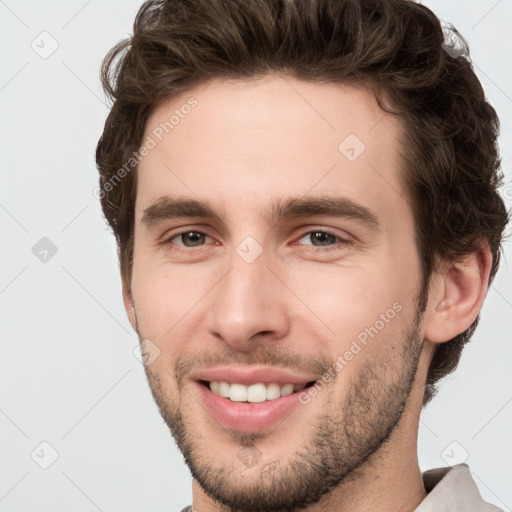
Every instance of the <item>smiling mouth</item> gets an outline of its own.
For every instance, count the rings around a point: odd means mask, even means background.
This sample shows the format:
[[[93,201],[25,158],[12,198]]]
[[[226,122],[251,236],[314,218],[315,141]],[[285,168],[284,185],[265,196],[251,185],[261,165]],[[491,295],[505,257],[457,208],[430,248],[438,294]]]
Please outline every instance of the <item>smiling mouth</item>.
[[[225,381],[199,381],[204,385],[209,388],[212,393],[227,399],[233,402],[240,402],[259,403],[273,400],[299,392],[308,387],[314,385],[316,381],[298,384],[288,383],[255,383],[250,385],[246,385],[238,383],[229,383]]]

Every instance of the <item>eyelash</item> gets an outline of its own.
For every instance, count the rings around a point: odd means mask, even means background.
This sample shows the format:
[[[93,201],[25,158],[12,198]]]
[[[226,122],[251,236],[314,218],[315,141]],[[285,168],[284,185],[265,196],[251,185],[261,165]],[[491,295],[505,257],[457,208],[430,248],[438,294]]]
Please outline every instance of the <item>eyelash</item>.
[[[337,241],[328,246],[322,246],[306,245],[307,249],[306,250],[313,252],[324,252],[337,249],[340,249],[339,245],[346,246],[351,245],[351,242],[327,230],[321,229],[313,229],[301,233],[297,240],[301,240],[305,236],[310,234],[319,233],[325,234],[334,237]],[[172,240],[181,236],[191,233],[209,236],[208,234],[201,231],[191,230],[187,230],[174,234],[163,242],[167,246],[174,246],[173,250],[181,252],[189,252],[195,248],[193,247],[205,247],[203,245],[188,247],[184,245],[177,244],[173,244]],[[306,244],[297,244],[295,241],[294,245],[304,245]]]
[[[309,230],[302,233],[297,240],[301,240],[304,236],[319,233],[325,234],[334,237],[337,241],[331,245],[327,246],[321,246],[307,245],[308,250],[315,252],[325,252],[331,250],[338,250],[342,247],[339,246],[346,246],[352,244],[349,240],[342,238],[334,233],[328,230],[320,229],[312,229],[314,230]]]

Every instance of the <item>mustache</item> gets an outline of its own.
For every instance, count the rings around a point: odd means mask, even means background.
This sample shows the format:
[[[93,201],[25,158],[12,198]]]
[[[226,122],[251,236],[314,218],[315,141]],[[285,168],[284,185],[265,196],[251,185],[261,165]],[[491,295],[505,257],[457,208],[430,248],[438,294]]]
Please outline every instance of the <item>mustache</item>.
[[[180,386],[184,377],[195,371],[207,369],[212,367],[236,364],[259,365],[303,373],[313,373],[321,376],[334,364],[327,357],[320,355],[313,355],[309,356],[295,353],[286,348],[266,345],[259,345],[249,351],[242,352],[227,346],[215,352],[202,352],[185,354],[178,359],[175,365],[175,377]]]

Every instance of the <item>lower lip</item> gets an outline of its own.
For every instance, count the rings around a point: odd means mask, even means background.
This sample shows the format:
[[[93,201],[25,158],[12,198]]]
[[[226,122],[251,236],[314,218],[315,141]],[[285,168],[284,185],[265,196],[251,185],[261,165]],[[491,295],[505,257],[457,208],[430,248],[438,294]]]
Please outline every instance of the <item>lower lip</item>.
[[[299,392],[272,400],[258,403],[236,402],[213,393],[205,384],[197,383],[201,399],[204,405],[212,417],[221,425],[226,428],[246,432],[257,432],[263,430],[284,420],[300,404],[299,399]]]

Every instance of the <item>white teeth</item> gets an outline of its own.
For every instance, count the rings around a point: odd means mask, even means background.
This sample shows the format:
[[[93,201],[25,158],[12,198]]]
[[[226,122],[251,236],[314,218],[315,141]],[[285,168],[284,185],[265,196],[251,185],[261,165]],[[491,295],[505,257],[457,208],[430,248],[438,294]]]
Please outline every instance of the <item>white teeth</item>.
[[[267,397],[266,396],[266,389],[264,384],[259,383],[251,385],[247,389],[247,401],[256,403],[266,401]]]
[[[247,388],[245,385],[239,384],[231,384],[230,391],[230,395],[229,397],[231,401],[243,402],[247,401]]]
[[[305,388],[306,384],[295,384],[290,383],[284,384],[271,383],[271,384],[258,383],[247,386],[236,383],[231,384],[224,381],[211,381],[209,384],[210,389],[213,393],[236,402],[244,402],[259,403],[267,400],[271,400],[290,395]]]
[[[285,385],[281,387],[281,396],[286,396],[292,394],[294,391],[294,385],[292,384],[285,384]]]
[[[219,382],[218,385],[218,394],[223,397],[228,398],[230,397],[230,384],[226,382]],[[213,389],[211,391],[215,392]]]
[[[278,384],[272,383],[267,386],[266,391],[266,399],[268,400],[272,400],[280,397],[281,395],[280,391],[280,387]]]

